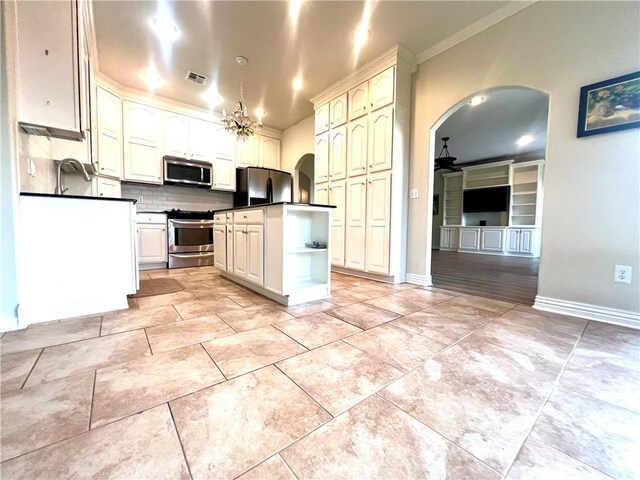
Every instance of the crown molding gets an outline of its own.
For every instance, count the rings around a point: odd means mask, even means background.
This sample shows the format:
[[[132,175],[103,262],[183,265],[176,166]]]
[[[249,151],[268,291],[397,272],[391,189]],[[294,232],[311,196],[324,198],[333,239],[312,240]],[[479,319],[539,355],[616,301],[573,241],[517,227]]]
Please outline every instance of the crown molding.
[[[518,1],[512,2],[500,8],[470,25],[460,30],[453,35],[416,55],[415,60],[418,65],[435,56],[457,45],[513,15],[538,2],[538,0],[528,0],[526,1]]]
[[[313,97],[309,99],[314,105],[314,108],[329,101],[369,79],[388,68],[392,66],[396,65],[400,68],[406,69],[410,74],[415,72],[416,64],[414,56],[407,48],[397,45],[353,72],[338,82],[332,85]]]

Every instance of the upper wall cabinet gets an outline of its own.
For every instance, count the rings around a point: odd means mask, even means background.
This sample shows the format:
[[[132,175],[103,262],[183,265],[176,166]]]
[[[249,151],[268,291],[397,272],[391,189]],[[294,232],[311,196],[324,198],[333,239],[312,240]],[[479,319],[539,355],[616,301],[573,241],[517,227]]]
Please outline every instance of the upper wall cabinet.
[[[97,141],[98,173],[102,175],[118,178],[122,178],[122,103],[119,98],[98,86],[96,93],[97,127]]]
[[[369,82],[369,100],[371,110],[375,110],[390,104],[394,102],[395,71],[395,67],[391,67],[372,78]]]
[[[18,119],[24,131],[80,141],[83,137],[83,117],[88,117],[88,112],[82,112],[83,100],[80,70],[82,63],[79,52],[79,30],[77,1],[39,2],[26,2],[16,2],[17,50],[18,50],[17,81],[19,86]],[[39,129],[32,126],[45,127]]]
[[[392,145],[393,137],[393,106],[388,107],[374,112],[369,117],[369,144],[368,155],[369,163],[368,165],[370,173],[391,169],[392,165],[393,151]]]
[[[234,135],[228,133],[222,124],[214,124],[214,136],[215,154],[216,158],[235,159],[235,155],[236,141]]]
[[[324,133],[326,134],[318,135],[315,139],[315,184],[329,181],[329,133]]]
[[[171,112],[164,112],[164,155],[168,155],[186,158],[189,151],[189,117]]]
[[[280,169],[280,149],[281,143],[279,139],[265,136],[260,136],[260,166],[265,168]]]
[[[348,93],[348,99],[349,121],[360,117],[364,115],[368,112],[368,86],[369,82],[363,82],[363,83],[352,89]]]
[[[237,140],[236,145],[236,166],[239,168],[252,167],[259,166],[259,159],[260,149],[259,138],[256,134],[243,140]]]
[[[318,107],[315,111],[315,134],[317,135],[329,130],[330,104],[328,103]]]
[[[367,132],[368,128],[368,121],[367,117],[362,117],[350,122],[347,128],[347,172],[349,177],[367,174],[367,148],[368,136]]]
[[[189,144],[190,146],[188,158],[193,160],[211,162],[214,157],[214,149],[215,149],[213,141],[215,137],[215,132],[214,123],[194,118],[189,118]]]
[[[340,126],[347,122],[347,95],[346,93],[336,98],[330,102],[330,126],[332,129]]]
[[[140,104],[124,101],[123,106],[124,156],[124,180],[147,183],[162,184],[162,116],[161,110]]]

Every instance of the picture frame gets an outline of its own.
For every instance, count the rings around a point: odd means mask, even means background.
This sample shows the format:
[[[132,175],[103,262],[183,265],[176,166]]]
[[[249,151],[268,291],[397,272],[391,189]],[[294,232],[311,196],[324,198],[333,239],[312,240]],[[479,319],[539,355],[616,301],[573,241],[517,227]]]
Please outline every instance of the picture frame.
[[[439,214],[439,194],[434,194],[433,197],[433,208],[432,213],[435,217],[436,216]]]
[[[580,90],[580,101],[579,105],[577,137],[583,137],[635,128],[640,128],[640,71],[584,86]]]

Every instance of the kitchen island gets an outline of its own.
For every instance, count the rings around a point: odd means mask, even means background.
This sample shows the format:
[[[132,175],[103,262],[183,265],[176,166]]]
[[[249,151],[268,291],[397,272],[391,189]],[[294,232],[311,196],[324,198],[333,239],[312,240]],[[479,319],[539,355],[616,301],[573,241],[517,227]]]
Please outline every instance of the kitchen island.
[[[215,266],[222,270],[222,275],[252,290],[287,306],[328,298],[331,294],[330,275],[330,230],[332,206],[295,203],[291,202],[275,203],[221,210],[214,213],[214,244]]]

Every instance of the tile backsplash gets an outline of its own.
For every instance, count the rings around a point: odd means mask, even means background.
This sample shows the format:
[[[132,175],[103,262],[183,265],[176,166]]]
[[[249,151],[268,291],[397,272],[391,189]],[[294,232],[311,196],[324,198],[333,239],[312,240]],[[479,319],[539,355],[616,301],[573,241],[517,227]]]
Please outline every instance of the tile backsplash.
[[[229,208],[233,206],[233,193],[219,192],[196,188],[166,185],[156,186],[126,183],[122,183],[122,198],[136,198],[143,197],[143,202],[135,204],[138,212],[159,212],[174,209],[201,211]]]

